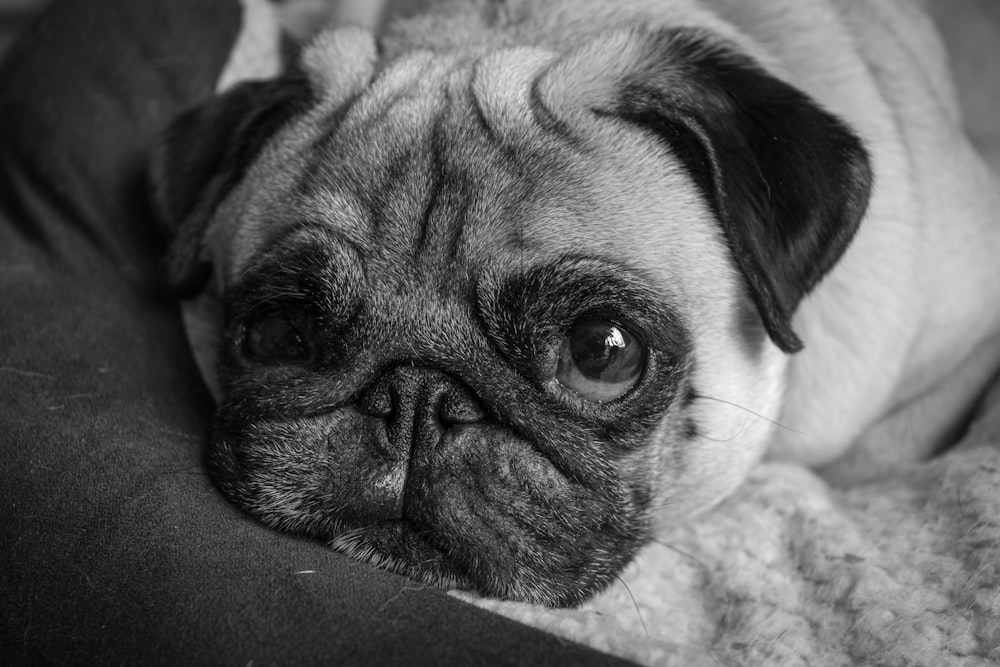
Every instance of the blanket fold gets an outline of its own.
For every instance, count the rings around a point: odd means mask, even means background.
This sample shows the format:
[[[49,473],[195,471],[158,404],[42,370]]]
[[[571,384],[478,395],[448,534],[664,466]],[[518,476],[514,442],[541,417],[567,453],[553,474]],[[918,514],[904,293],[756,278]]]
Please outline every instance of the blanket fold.
[[[848,489],[835,489],[803,467],[776,463],[761,465],[738,493],[692,524],[663,529],[611,589],[579,610],[554,611],[479,599],[478,605],[623,657],[649,665],[738,664],[823,665],[985,665],[1000,662],[1000,451],[993,436],[981,437],[993,427],[975,432],[966,446],[930,462],[905,468],[895,477]]]

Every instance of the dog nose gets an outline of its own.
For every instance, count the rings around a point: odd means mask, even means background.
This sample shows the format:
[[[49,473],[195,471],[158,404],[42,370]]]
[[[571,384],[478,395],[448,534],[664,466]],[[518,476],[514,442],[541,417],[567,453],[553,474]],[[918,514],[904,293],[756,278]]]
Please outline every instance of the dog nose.
[[[362,413],[387,419],[400,426],[407,425],[416,426],[418,422],[432,422],[438,429],[445,429],[452,425],[471,424],[481,421],[486,417],[486,413],[470,389],[460,381],[441,371],[425,367],[398,365],[387,370],[367,388],[358,401],[358,408]]]
[[[388,369],[369,385],[355,404],[361,413],[384,420],[384,430],[378,429],[371,445],[381,458],[404,471],[399,483],[377,492],[383,494],[381,506],[386,509],[372,516],[372,520],[400,519],[419,520],[426,508],[426,495],[433,485],[429,476],[447,447],[443,446],[452,427],[484,421],[488,415],[471,390],[459,380],[439,370],[419,366],[399,365]]]

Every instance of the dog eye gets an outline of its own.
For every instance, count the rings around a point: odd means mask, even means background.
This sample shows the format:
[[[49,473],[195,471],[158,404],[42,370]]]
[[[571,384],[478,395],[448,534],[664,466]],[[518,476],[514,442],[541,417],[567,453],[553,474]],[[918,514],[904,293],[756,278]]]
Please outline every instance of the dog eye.
[[[303,326],[297,326],[294,319],[284,312],[271,312],[252,321],[246,329],[245,342],[246,353],[255,360],[273,362],[290,362],[307,360],[311,355],[311,350],[302,334]]]
[[[622,396],[638,381],[645,363],[646,352],[642,344],[626,329],[610,321],[594,319],[578,322],[563,341],[558,362],[556,377],[559,383],[589,402],[602,403],[614,400]]]

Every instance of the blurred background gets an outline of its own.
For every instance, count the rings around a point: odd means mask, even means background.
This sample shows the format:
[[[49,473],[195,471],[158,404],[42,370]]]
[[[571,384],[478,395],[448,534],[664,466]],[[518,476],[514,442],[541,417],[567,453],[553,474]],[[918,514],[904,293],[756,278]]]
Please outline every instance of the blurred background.
[[[0,0],[0,57],[7,50],[21,26],[37,14],[49,0]]]
[[[964,113],[966,129],[994,167],[1000,172],[1000,0],[922,0],[940,28],[950,55],[956,84]]]
[[[957,84],[965,113],[966,129],[989,157],[994,165],[1000,167],[1000,70],[1000,0],[915,0],[926,6],[941,28],[953,61]],[[0,0],[0,58],[6,52],[19,30],[42,10],[51,0]]]

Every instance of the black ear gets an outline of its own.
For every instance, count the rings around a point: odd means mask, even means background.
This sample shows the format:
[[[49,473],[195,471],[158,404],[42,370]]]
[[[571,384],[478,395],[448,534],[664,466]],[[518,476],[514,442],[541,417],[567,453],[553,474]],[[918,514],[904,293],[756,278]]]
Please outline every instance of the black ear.
[[[153,151],[149,174],[153,210],[161,227],[171,240],[166,259],[167,283],[180,296],[192,295],[202,289],[209,276],[210,268],[202,250],[202,241],[207,225],[219,203],[238,182],[268,140],[295,115],[309,107],[310,91],[306,78],[296,75],[289,75],[276,79],[244,83],[213,99],[180,115],[168,128]]]
[[[835,264],[849,244],[867,208],[872,179],[868,155],[858,137],[847,126],[799,90],[764,71],[759,64],[711,35],[694,30],[677,29],[639,34],[645,63],[621,81],[618,108],[611,112],[652,130],[667,143],[693,176],[720,221],[737,265],[745,278],[769,336],[783,352],[797,352],[803,345],[791,326],[791,318],[800,301]]]

